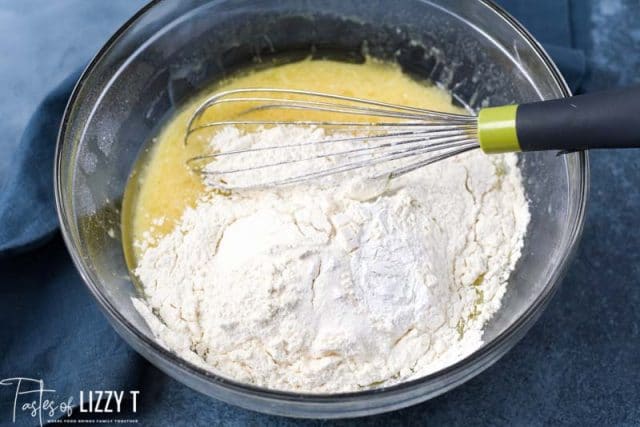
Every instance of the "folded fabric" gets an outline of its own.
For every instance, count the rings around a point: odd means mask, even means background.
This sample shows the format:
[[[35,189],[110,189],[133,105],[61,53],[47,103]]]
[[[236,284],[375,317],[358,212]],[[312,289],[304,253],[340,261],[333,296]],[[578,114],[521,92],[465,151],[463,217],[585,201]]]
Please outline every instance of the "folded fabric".
[[[7,180],[0,193],[0,256],[29,248],[41,241],[57,229],[58,223],[55,208],[53,185],[53,161],[57,135],[63,112],[71,91],[80,73],[75,72],[49,94],[37,109],[27,125],[17,151],[11,154],[14,160],[13,165],[9,172]]]
[[[497,0],[496,2],[524,25],[529,32],[535,36],[538,41],[545,45],[554,45],[568,48],[572,46],[572,4],[570,0],[538,0],[534,1],[526,0]],[[577,0],[583,3],[584,0]]]
[[[552,44],[544,46],[547,52],[551,57],[561,72],[572,92],[575,93],[579,88],[584,76],[586,68],[586,60],[583,52],[582,51]]]
[[[544,0],[540,1],[512,0],[497,0],[498,3],[523,24],[530,33],[540,42],[559,68],[572,91],[577,91],[586,70],[586,60],[583,52],[572,48],[574,36],[572,20],[575,16],[582,18],[587,17],[582,10],[587,2],[582,0],[575,1],[565,0]]]

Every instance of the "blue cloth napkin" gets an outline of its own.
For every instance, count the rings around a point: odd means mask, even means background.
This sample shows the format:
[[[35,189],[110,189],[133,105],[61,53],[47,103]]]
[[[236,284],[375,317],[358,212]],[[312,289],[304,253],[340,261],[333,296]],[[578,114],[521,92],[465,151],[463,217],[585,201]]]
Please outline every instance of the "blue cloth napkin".
[[[585,0],[570,1],[566,0],[549,0],[537,1],[515,0],[498,0],[497,2],[508,11],[526,27],[544,47],[559,68],[570,87],[574,92],[578,89],[586,70],[585,54],[580,50],[573,48],[576,35],[572,25],[574,20],[587,18],[585,11],[587,4]]]
[[[91,389],[140,390],[144,403],[140,412],[148,424],[158,425],[176,417],[173,407],[177,404],[185,411],[211,412],[210,420],[233,419],[235,409],[200,396],[159,374],[118,337],[101,314],[75,270],[56,231],[58,226],[53,197],[53,157],[57,132],[63,109],[79,73],[75,73],[51,92],[41,104],[26,127],[17,151],[12,154],[14,165],[7,180],[0,184],[0,363],[0,379],[12,377],[27,377],[41,379],[64,396]],[[569,1],[549,0],[532,2],[525,0],[501,0],[501,4],[516,15],[543,43],[573,88],[577,88],[585,71],[584,53],[572,48]],[[0,423],[5,422],[13,406],[14,393],[9,387],[0,387]],[[242,412],[245,421],[253,422],[260,419]],[[166,398],[168,389],[171,393],[171,399]]]
[[[53,155],[58,131],[62,114],[72,88],[80,73],[75,72],[49,94],[39,107],[28,123],[20,142],[19,149],[13,155],[15,160],[8,179],[1,189],[0,196],[0,256],[16,252],[36,245],[58,228],[58,221],[56,216],[52,182],[53,174]]]

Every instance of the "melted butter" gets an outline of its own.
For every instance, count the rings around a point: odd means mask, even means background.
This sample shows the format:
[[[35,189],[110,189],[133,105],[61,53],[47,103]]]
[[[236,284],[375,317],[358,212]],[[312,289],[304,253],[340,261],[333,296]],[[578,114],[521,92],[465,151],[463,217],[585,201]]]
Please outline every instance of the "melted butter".
[[[263,87],[301,89],[362,98],[397,104],[448,112],[461,113],[461,109],[452,105],[450,95],[440,88],[429,86],[406,75],[396,65],[370,60],[363,64],[355,64],[324,60],[307,60],[249,73],[221,83],[189,104],[180,112],[167,122],[148,150],[139,160],[125,190],[123,206],[123,242],[128,265],[133,269],[142,250],[133,243],[144,240],[150,236],[157,240],[172,230],[186,208],[194,206],[198,198],[204,195],[206,191],[199,176],[188,168],[186,163],[189,158],[206,152],[203,147],[214,131],[199,132],[185,147],[184,138],[189,119],[204,97],[214,92],[238,88]],[[225,106],[209,112],[201,119],[204,121],[234,116],[234,106]],[[270,110],[256,114],[261,120],[281,120],[294,119],[282,111]],[[331,116],[318,115],[313,119],[331,118]]]

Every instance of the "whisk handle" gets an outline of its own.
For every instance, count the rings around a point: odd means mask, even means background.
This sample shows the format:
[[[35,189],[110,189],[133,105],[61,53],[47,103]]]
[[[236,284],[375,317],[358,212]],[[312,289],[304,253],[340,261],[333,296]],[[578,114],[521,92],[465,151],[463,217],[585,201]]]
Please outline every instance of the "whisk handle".
[[[585,149],[640,148],[640,85],[632,87],[547,101],[511,106],[481,109],[478,120],[480,145],[486,153],[516,151],[564,150],[568,151]]]

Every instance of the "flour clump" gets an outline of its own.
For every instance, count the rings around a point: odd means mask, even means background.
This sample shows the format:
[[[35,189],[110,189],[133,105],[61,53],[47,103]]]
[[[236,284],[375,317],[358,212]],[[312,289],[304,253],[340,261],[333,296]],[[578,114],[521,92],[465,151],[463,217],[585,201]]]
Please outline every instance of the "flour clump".
[[[423,376],[456,362],[482,345],[482,327],[499,308],[509,276],[519,258],[530,215],[514,154],[490,156],[475,151],[425,167],[391,181],[369,180],[358,170],[316,183],[259,191],[237,192],[224,196],[213,193],[203,196],[195,207],[187,209],[174,230],[146,247],[135,271],[144,289],[144,298],[133,301],[158,339],[168,348],[193,363],[235,380],[275,389],[305,392],[345,392],[384,386]],[[276,126],[244,134],[231,126],[218,133],[211,142],[229,147],[268,146],[283,141],[294,143],[327,138],[322,128]]]

